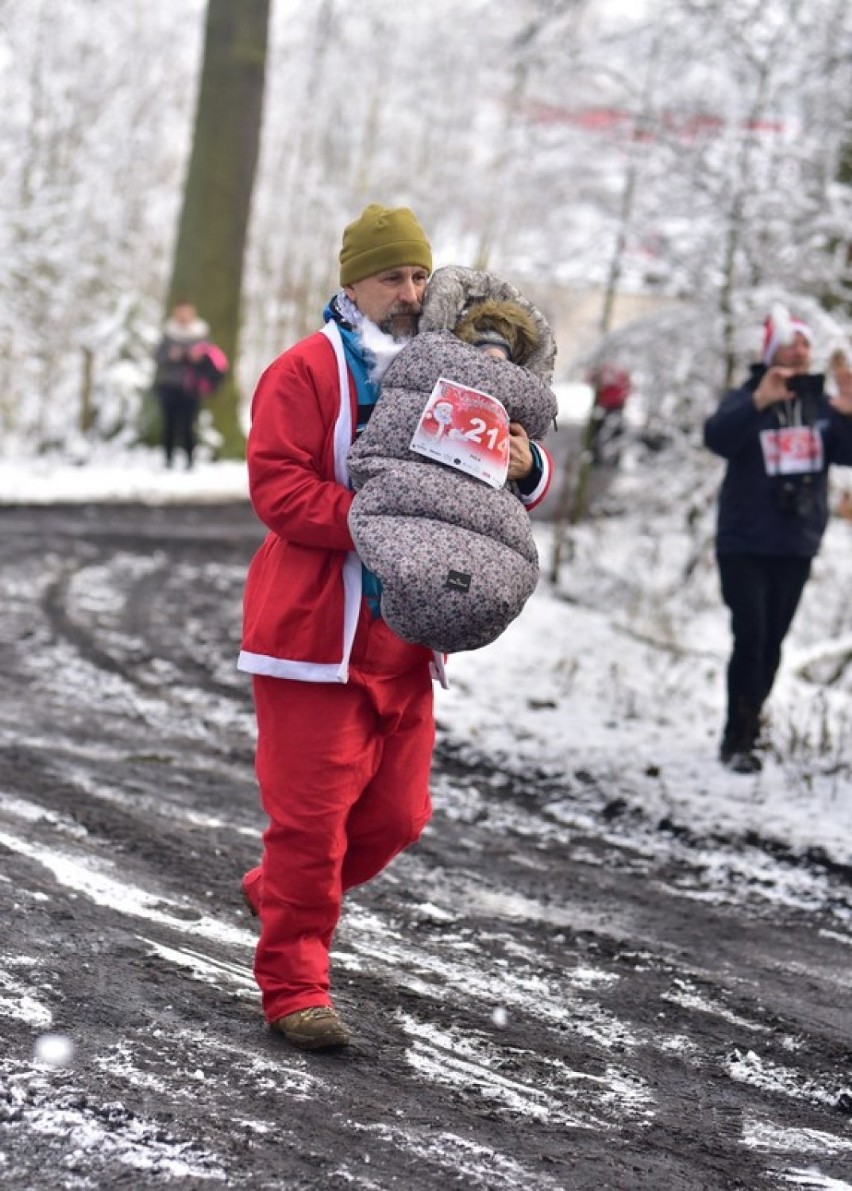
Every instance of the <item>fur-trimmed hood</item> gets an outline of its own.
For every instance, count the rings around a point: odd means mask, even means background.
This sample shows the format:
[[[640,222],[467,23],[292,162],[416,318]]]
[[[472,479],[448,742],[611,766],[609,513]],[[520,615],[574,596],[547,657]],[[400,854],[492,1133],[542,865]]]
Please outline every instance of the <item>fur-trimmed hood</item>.
[[[523,365],[549,387],[552,380],[556,350],[556,345],[550,326],[540,311],[510,283],[489,272],[458,266],[449,266],[435,271],[427,285],[419,326],[419,332],[453,330],[461,318],[474,304],[484,301],[509,301],[523,308],[535,326],[538,341]]]

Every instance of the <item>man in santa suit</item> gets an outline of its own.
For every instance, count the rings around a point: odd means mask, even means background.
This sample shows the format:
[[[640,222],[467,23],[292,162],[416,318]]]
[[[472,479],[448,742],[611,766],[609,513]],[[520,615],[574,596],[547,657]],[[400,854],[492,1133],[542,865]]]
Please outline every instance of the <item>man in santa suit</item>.
[[[253,401],[248,451],[250,494],[255,512],[270,531],[249,567],[239,668],[252,674],[258,730],[256,768],[263,808],[268,818],[260,864],[243,877],[242,892],[261,925],[254,969],[267,1022],[296,1046],[313,1050],[347,1046],[351,1037],[330,998],[329,951],[345,891],[376,876],[403,849],[417,840],[430,816],[429,776],[434,739],[432,679],[443,675],[443,659],[396,636],[379,615],[380,587],[355,552],[346,517],[353,499],[346,461],[350,446],[368,420],[378,396],[381,372],[417,331],[422,299],[432,266],[431,247],[412,210],[371,204],[345,229],[340,254],[340,288],[324,310],[325,326],[276,358],[260,379]],[[511,443],[510,478],[534,483],[537,458],[525,435],[515,435]]]

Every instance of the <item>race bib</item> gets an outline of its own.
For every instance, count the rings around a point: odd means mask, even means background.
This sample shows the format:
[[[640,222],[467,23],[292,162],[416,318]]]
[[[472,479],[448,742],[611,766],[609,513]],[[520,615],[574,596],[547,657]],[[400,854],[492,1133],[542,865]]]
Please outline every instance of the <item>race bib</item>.
[[[506,482],[509,462],[509,417],[503,405],[490,395],[446,378],[440,378],[431,393],[410,443],[410,449],[435,461],[457,469],[497,489],[502,488]]]
[[[814,427],[789,427],[781,429],[761,431],[760,438],[764,461],[767,475],[790,475],[822,472],[824,465],[824,458],[822,438]]]

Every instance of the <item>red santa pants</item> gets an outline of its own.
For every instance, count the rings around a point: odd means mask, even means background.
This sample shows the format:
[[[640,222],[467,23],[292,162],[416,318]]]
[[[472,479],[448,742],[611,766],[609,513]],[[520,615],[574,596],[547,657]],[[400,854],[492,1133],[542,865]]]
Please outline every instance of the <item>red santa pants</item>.
[[[420,835],[430,816],[429,778],[434,741],[433,699],[428,650],[402,642],[383,622],[363,614],[359,625],[347,684],[320,684],[255,676],[254,695],[258,726],[256,766],[263,808],[269,819],[261,865],[246,875],[242,886],[259,913],[261,928],[254,969],[269,1022],[306,1007],[329,1004],[329,950],[345,890],[371,879]]]

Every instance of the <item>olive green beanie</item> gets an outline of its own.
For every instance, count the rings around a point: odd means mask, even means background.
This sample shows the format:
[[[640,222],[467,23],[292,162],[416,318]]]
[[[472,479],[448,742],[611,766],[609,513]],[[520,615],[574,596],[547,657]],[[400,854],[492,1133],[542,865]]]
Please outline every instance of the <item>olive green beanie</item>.
[[[408,207],[388,208],[374,203],[366,207],[359,217],[345,228],[340,255],[340,284],[345,286],[386,270],[401,266],[420,267],[432,272],[432,257],[430,245],[422,228],[412,211]]]

